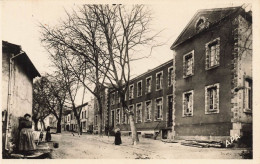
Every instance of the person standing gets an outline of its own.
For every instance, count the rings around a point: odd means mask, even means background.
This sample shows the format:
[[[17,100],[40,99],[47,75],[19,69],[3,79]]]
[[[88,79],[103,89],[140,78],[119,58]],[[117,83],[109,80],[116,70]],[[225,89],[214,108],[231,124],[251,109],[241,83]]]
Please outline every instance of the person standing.
[[[36,144],[34,143],[33,136],[32,123],[30,119],[31,119],[31,115],[27,113],[26,113],[23,118],[20,118],[19,123],[19,145],[18,147],[19,151],[20,151],[25,154],[28,153],[29,153],[36,149]]]
[[[51,141],[51,135],[50,130],[50,126],[48,126],[46,130],[46,132],[47,130],[45,139],[47,142]]]
[[[119,127],[117,130],[116,128],[115,139],[115,143],[114,141],[115,145],[119,145],[122,144],[121,135]]]

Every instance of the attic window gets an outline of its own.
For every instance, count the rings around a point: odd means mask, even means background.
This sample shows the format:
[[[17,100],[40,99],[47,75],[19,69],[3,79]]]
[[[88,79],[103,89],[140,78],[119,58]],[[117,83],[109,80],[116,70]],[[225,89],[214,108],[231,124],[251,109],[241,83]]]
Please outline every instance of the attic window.
[[[196,29],[196,32],[199,32],[207,26],[206,20],[205,17],[201,17],[197,20],[196,24],[196,28],[195,26]]]

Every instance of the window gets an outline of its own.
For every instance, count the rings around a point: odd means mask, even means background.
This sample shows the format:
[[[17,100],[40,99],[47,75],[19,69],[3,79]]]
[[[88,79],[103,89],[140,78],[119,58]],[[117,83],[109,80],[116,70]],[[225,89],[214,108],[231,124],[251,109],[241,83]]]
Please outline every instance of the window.
[[[213,68],[219,65],[220,48],[220,39],[218,38],[206,44],[206,70],[211,69],[209,68]]]
[[[128,116],[125,110],[124,112],[122,108],[122,123],[127,124],[128,122]]]
[[[173,82],[173,66],[172,66],[168,68],[168,86],[172,86]]]
[[[207,86],[206,85],[205,92],[205,104],[206,104],[205,108],[205,112],[206,114],[217,113],[219,112],[219,85],[218,83],[213,85]]]
[[[111,105],[114,105],[115,103],[115,93],[112,93],[111,96]]]
[[[184,92],[183,95],[183,117],[188,116],[192,116],[193,114],[193,91],[187,91],[189,92]]]
[[[145,120],[147,121],[151,121],[151,103],[152,105],[151,101],[146,101],[145,104]]]
[[[134,85],[133,84],[129,86],[129,100],[134,98]]]
[[[156,90],[158,90],[162,89],[163,77],[163,72],[162,71],[157,73],[156,74]]]
[[[142,103],[140,103],[136,105],[136,122],[142,122]]]
[[[195,26],[196,25],[195,29],[196,27],[196,32],[199,32],[205,28],[207,28],[209,26],[209,22],[205,20],[207,19],[204,17],[200,17],[196,22]]]
[[[244,96],[244,110],[247,111],[251,111],[252,109],[252,80],[250,79],[245,79],[245,83]]]
[[[146,93],[150,93],[151,92],[152,82],[152,76],[148,77],[146,79]]]
[[[183,76],[184,78],[190,76],[194,74],[194,51],[192,51],[188,53],[183,56]]]
[[[162,112],[163,103],[163,99],[162,98],[158,98],[159,99],[156,99],[155,114],[155,120],[162,120],[163,116],[162,118],[162,114],[163,110]]]
[[[117,109],[116,112],[116,124],[120,124],[120,109]]]
[[[142,95],[142,81],[138,81],[140,82],[137,82],[137,97],[143,96]]]

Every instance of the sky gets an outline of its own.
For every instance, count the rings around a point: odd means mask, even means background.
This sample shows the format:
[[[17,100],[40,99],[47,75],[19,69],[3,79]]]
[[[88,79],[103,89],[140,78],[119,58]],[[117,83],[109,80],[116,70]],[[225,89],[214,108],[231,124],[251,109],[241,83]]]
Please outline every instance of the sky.
[[[11,0],[3,0],[1,2],[1,39],[21,46],[24,52],[25,51],[40,73],[43,74],[46,72],[51,73],[52,70],[49,68],[50,62],[48,58],[48,54],[40,42],[40,32],[39,23],[55,26],[58,22],[58,20],[64,18],[65,14],[64,9],[69,10],[73,7],[84,4],[93,2],[95,1],[78,1],[74,2],[69,0],[64,1],[32,0],[21,0],[17,1]],[[239,6],[245,3],[250,3],[253,1],[247,0],[235,0],[231,1],[227,0],[226,1],[222,0],[195,0],[191,1],[183,0],[162,1],[156,0],[150,0],[148,5],[152,11],[153,17],[152,27],[155,31],[159,31],[163,30],[160,35],[158,42],[164,42],[165,44],[153,50],[151,56],[147,58],[133,62],[131,66],[132,77],[136,76],[165,62],[172,59],[172,53],[170,49],[171,45],[182,31],[198,9],[204,9],[226,7]],[[149,1],[128,1],[131,3],[146,3]],[[145,49],[142,53],[145,54],[149,54],[149,49]],[[110,2],[113,3],[120,3],[120,1]]]

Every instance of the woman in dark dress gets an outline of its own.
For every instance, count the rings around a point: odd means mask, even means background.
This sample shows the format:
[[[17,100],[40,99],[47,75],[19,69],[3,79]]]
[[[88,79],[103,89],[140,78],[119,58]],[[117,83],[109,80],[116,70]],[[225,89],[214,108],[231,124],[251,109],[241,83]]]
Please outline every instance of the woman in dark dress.
[[[115,145],[119,145],[122,144],[121,137],[120,129],[117,129],[115,135],[115,143],[114,141]]]
[[[48,126],[46,130],[47,132],[46,131],[46,136],[45,140],[48,142],[52,140],[51,139],[50,127]]]
[[[34,142],[33,137],[32,122],[30,121],[31,115],[29,114],[25,114],[23,118],[20,118],[19,129],[19,151],[21,151],[25,153],[31,151],[35,150],[36,148],[36,146]]]

